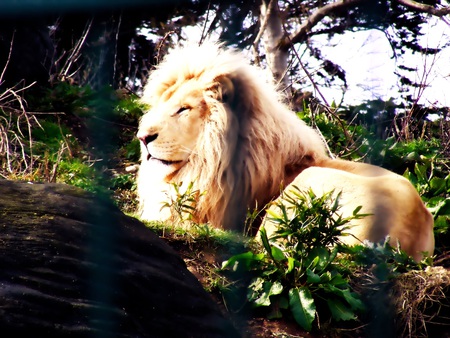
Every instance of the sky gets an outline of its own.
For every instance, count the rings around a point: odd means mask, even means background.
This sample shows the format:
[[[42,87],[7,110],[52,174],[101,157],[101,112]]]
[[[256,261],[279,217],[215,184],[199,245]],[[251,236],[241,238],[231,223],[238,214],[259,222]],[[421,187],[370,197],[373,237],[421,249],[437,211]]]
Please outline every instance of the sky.
[[[316,36],[312,37],[312,43],[320,47],[322,55],[339,65],[346,71],[347,89],[342,103],[346,105],[359,104],[365,101],[379,98],[385,100],[392,98],[398,100],[399,96],[398,76],[394,74],[399,63],[418,69],[414,74],[406,74],[413,80],[419,83],[427,83],[427,87],[421,94],[415,90],[411,92],[414,98],[419,98],[418,103],[427,106],[450,107],[450,47],[445,48],[436,56],[425,56],[418,54],[407,53],[403,56],[404,60],[396,60],[393,56],[393,52],[384,33],[378,30],[369,30],[357,32],[347,32],[340,35],[336,35],[330,40],[325,36]],[[450,25],[440,19],[432,17],[423,28],[422,46],[433,48],[442,47],[446,44],[450,44]],[[342,99],[342,90],[339,86],[334,88],[318,87],[328,104],[335,102],[340,103]],[[186,27],[184,33],[188,40],[199,40],[203,29],[202,25]],[[306,85],[301,90],[315,92],[314,87]]]
[[[348,89],[345,95],[344,103],[352,104],[376,98],[387,99],[398,96],[398,77],[393,73],[396,69],[396,61],[393,57],[393,52],[383,32],[376,30],[369,30],[360,32],[349,32],[335,37],[329,40],[317,38],[316,43],[321,45],[321,52],[343,68],[346,72]],[[425,82],[430,86],[425,89],[418,102],[425,105],[450,106],[450,47],[447,47],[436,56],[425,56],[418,54],[407,53],[404,57],[405,63],[410,67],[417,68],[414,80],[419,81],[426,75]],[[424,29],[425,34],[422,38],[423,45],[434,48],[441,47],[450,42],[450,26],[440,20],[432,20]],[[328,102],[341,100],[341,92],[332,89],[320,88]],[[419,93],[414,90],[413,97],[417,98]]]

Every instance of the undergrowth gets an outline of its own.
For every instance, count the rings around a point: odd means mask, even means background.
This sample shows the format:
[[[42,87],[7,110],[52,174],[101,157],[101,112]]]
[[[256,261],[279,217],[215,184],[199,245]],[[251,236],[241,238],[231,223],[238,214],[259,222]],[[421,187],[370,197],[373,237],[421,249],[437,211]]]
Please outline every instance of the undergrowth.
[[[26,99],[19,95],[0,96],[0,176],[4,178],[42,182],[67,183],[89,191],[106,193],[114,196],[121,209],[132,213],[136,207],[135,182],[134,174],[125,171],[126,165],[133,164],[138,160],[139,146],[135,139],[136,126],[144,108],[133,95],[124,95],[106,88],[99,93],[86,86],[71,85],[65,82],[60,82],[48,89],[42,96],[31,96]],[[1,97],[8,98],[2,101]]]

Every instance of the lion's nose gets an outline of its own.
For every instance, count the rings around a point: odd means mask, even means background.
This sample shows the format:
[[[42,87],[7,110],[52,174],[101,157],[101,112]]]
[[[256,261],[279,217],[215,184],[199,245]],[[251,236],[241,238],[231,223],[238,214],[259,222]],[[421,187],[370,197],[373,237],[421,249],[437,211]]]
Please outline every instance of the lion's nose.
[[[140,136],[138,137],[141,142],[145,145],[147,145],[153,141],[158,137],[158,135],[157,133],[155,134]]]

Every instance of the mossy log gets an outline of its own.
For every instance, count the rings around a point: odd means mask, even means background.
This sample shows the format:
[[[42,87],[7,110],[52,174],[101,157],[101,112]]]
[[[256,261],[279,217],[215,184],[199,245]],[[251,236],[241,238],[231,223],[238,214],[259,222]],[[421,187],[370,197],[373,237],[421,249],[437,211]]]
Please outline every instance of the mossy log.
[[[229,321],[225,318],[194,276],[188,271],[184,262],[173,250],[140,222],[123,214],[109,201],[70,186],[59,184],[31,184],[4,180],[0,180],[0,331],[2,337],[122,337],[239,337]]]

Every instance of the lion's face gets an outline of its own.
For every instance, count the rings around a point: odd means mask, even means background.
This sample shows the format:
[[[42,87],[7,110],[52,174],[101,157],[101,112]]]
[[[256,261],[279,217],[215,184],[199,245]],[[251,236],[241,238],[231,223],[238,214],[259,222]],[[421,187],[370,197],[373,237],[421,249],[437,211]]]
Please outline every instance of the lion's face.
[[[202,125],[205,117],[208,112],[208,108],[204,98],[203,90],[199,89],[198,84],[192,79],[179,85],[175,84],[167,88],[153,103],[150,111],[145,114],[141,120],[137,136],[141,142],[142,161],[156,161],[166,166],[169,171],[178,170],[188,161],[189,157],[196,147],[197,140],[200,134]]]

